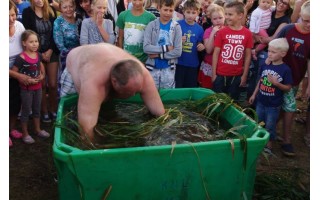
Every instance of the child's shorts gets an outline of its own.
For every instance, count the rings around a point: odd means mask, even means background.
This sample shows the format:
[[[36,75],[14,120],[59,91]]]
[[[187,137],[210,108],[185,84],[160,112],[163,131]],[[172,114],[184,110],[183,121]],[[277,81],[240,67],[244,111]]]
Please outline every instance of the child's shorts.
[[[284,93],[283,99],[282,108],[285,112],[295,112],[297,108],[295,96],[296,96],[298,89],[298,87],[292,87],[289,92]]]

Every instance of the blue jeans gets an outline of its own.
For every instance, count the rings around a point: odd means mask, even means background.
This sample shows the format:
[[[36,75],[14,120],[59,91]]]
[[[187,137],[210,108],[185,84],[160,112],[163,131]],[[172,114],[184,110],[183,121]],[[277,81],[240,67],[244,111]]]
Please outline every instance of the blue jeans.
[[[239,87],[241,80],[241,76],[223,76],[217,75],[217,76],[213,84],[213,91],[217,93],[225,93],[229,95],[230,97],[236,101],[238,101],[240,93],[240,89],[242,89]]]
[[[256,108],[256,112],[258,116],[259,122],[263,121],[265,124],[265,128],[270,134],[270,140],[273,141],[275,140],[276,136],[276,126],[277,122],[280,112],[281,106],[277,107],[267,107],[262,104],[258,102],[257,103]]]

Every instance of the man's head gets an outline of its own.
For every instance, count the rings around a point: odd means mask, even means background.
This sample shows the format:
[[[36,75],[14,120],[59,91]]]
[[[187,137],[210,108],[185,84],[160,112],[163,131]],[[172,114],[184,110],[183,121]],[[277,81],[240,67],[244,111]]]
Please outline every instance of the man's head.
[[[302,27],[303,31],[308,32],[310,32],[310,2],[309,0],[305,2],[301,7],[300,15]]]
[[[143,83],[143,74],[141,66],[138,61],[132,60],[122,60],[114,65],[111,70],[111,80],[112,86],[116,93],[119,98],[127,98],[135,95],[136,93],[141,91]]]
[[[273,62],[277,61],[282,60],[282,58],[286,56],[287,52],[289,49],[289,45],[286,38],[278,38],[269,42],[268,47],[268,58]]]

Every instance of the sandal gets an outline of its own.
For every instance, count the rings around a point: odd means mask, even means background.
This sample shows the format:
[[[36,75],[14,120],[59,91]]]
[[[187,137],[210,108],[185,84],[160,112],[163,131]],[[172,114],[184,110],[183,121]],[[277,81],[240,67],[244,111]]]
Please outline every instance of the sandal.
[[[304,117],[299,117],[295,118],[295,121],[298,123],[302,124],[306,124],[306,118]]]
[[[35,140],[29,135],[27,136],[26,136],[22,138],[23,142],[27,144],[31,144],[35,142]]]
[[[40,137],[46,138],[50,137],[50,134],[44,130],[41,130],[40,133],[39,131],[37,135]]]
[[[16,139],[19,139],[23,137],[22,133],[14,129],[10,132],[10,134],[11,136]]]

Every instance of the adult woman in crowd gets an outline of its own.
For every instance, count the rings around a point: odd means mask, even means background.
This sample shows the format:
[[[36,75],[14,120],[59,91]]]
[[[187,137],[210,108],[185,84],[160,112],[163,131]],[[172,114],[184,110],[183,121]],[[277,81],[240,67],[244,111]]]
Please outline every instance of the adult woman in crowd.
[[[74,0],[60,0],[60,5],[59,5],[61,13],[54,22],[53,33],[54,40],[58,49],[59,49],[60,53],[60,73],[62,73],[66,65],[66,58],[69,52],[70,51],[74,48],[78,46],[80,46],[80,37],[79,26],[81,26],[81,19],[77,18],[74,14],[76,6]]]
[[[54,41],[53,36],[53,24],[56,17],[56,12],[54,8],[50,6],[48,0],[30,0],[31,6],[23,11],[23,17],[22,21],[25,28],[30,29],[34,31],[39,35],[40,39],[40,47],[39,51],[42,55],[47,77],[47,85],[44,79],[42,97],[42,104],[41,108],[43,116],[42,117],[42,122],[51,122],[51,119],[55,120],[56,116],[58,96],[57,85],[57,78],[59,66],[59,51]],[[48,100],[49,106],[47,105],[46,88],[48,85]],[[50,113],[50,118],[49,115],[48,110]]]
[[[25,29],[21,22],[17,21],[17,17],[18,11],[16,6],[14,2],[10,0],[9,3],[9,132],[11,137],[16,138],[22,138],[22,133],[16,130],[16,126],[17,116],[19,112],[21,107],[20,90],[19,82],[23,83],[27,85],[28,83],[29,76],[11,70],[15,61],[16,56],[17,56],[23,51],[21,43],[21,35]],[[9,146],[11,147],[13,144],[9,136]]]
[[[92,11],[91,6],[92,0],[75,0],[76,6],[76,12],[78,16],[79,14],[82,20],[86,18],[88,18],[92,16]]]
[[[291,20],[290,20],[292,12],[292,7],[294,3],[294,0],[278,0],[276,4],[276,9],[272,13],[271,23],[270,26],[267,30],[269,37],[266,37],[256,36],[255,40],[261,43],[263,43],[267,44],[276,37],[280,30],[287,24],[291,23]],[[260,61],[259,59],[260,64],[265,61],[267,55],[267,51],[266,50],[261,53],[259,57],[263,59]]]

